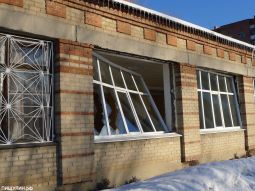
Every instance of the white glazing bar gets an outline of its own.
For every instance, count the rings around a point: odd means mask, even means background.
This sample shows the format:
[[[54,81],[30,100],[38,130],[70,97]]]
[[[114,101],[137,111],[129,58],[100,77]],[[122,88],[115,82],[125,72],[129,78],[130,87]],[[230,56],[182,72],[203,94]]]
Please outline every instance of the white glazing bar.
[[[232,112],[229,99],[229,95],[227,95],[228,105],[230,113],[232,126],[233,128],[234,124],[233,119]],[[224,77],[225,85],[227,92],[229,92],[228,87],[226,81],[226,77]]]
[[[7,53],[8,51],[6,65],[6,70],[9,69],[10,69],[10,54],[9,56],[10,48],[10,36],[8,36],[7,39]],[[7,117],[8,117],[7,122],[8,128],[7,126],[8,130],[8,136],[7,134],[8,139],[7,144],[11,144],[10,129],[10,110],[11,109],[5,108],[8,109],[7,112]],[[4,74],[6,75],[7,85],[7,92],[8,90],[7,97],[7,103],[6,107],[7,107],[7,105],[11,107],[10,102],[9,94],[10,90],[10,83],[9,74]]]
[[[40,76],[42,81],[41,94],[42,103],[41,104],[41,109],[42,117],[43,119],[41,123],[42,123],[43,131],[42,142],[44,141],[45,129],[46,123],[45,125],[46,120],[45,115],[45,109],[43,101],[44,97],[45,97],[44,92],[44,74],[45,72],[43,71],[43,67],[41,64],[41,72],[43,73],[39,74],[42,76]],[[42,54],[45,55],[44,48],[41,43],[40,46],[42,49]]]
[[[174,112],[175,116],[174,114],[175,118],[175,126],[177,131],[178,127],[178,118],[176,110],[176,85],[175,72],[175,68],[173,64],[172,67],[172,77],[173,81],[172,79],[173,83],[173,88],[171,93],[175,94],[174,95],[174,101],[173,99],[174,104],[174,108],[175,108]],[[173,108],[172,111],[173,113]]]
[[[171,126],[172,126],[171,124],[169,128],[168,128],[165,123],[155,103],[149,91],[149,90],[146,85],[143,79],[144,78],[141,78],[143,85],[144,86],[146,91],[147,91],[148,97],[149,95],[150,105],[151,103],[154,110],[155,111],[157,116],[160,121],[161,125],[163,125],[164,128],[166,132],[169,132],[171,130]],[[171,106],[170,104],[170,108],[171,110]]]
[[[55,86],[53,85],[55,81],[55,77],[54,72],[55,74],[54,67],[49,65],[52,63],[54,63],[53,60],[53,45],[54,44],[50,43],[51,49],[50,54],[51,54],[49,58],[51,59],[50,63],[48,63],[48,73],[50,73],[49,69],[50,70],[51,68],[52,72],[51,70],[52,73],[50,90],[51,96],[50,96],[52,100],[51,115],[51,116],[55,116],[53,114],[55,113],[55,109],[54,105],[55,105],[54,99],[55,93],[54,95],[55,90]],[[52,140],[55,140],[55,134],[54,130],[55,130],[54,126],[55,122],[55,117],[52,117],[52,120],[50,121],[51,125]],[[47,62],[49,62],[48,60],[47,58]],[[50,101],[49,102],[50,104]],[[50,141],[50,138],[49,139]]]
[[[106,105],[104,93],[103,87],[104,86],[100,85],[100,91],[101,89],[100,93],[101,92],[103,107],[104,112],[106,123],[106,124],[108,135],[111,135],[109,124],[108,113]],[[99,79],[101,83],[102,81],[100,66],[100,62],[99,59],[97,59],[97,63],[98,69]]]
[[[200,100],[201,98],[202,111],[203,121],[204,129],[206,129],[205,118],[204,110],[203,95],[203,91],[201,91],[200,98],[201,96]],[[201,71],[199,71],[199,75],[200,87],[202,90],[202,82],[201,75]]]
[[[216,126],[216,122],[215,117],[214,108],[212,94],[210,91],[210,97],[212,109],[212,113],[213,117],[214,129]],[[208,76],[209,88],[211,92],[211,76],[209,72],[208,71]]]
[[[130,95],[128,91],[127,91],[126,92],[126,93],[129,103],[131,107],[131,109],[136,121],[136,125],[137,124],[140,131],[142,134],[143,130],[142,127],[140,123],[139,118],[136,112],[135,108],[133,104],[133,102]],[[127,90],[127,86],[124,76],[122,72],[123,71],[119,71],[121,72],[122,79],[124,83],[124,85],[126,89]]]
[[[118,91],[126,91],[130,93],[144,95],[148,95],[148,94],[141,92],[136,91],[123,88],[117,87],[115,85],[115,87],[112,85],[102,82],[95,80],[93,80],[93,83],[105,86],[105,87],[114,88]]]
[[[234,80],[233,78],[231,83],[233,88],[233,89],[235,93],[234,96],[235,102],[235,106],[237,110],[238,114],[238,118],[240,127],[243,127],[240,113],[240,109],[237,98],[237,91],[234,84]]]
[[[222,126],[225,127],[225,123],[223,111],[221,99],[221,95],[220,92],[218,92],[218,96],[219,100],[220,109],[222,122]],[[217,83],[217,85],[218,91],[220,90],[219,83],[218,75],[216,75]]]
[[[141,95],[139,95],[140,101],[141,101],[144,108],[148,117],[151,124],[155,132],[157,131],[154,125],[149,113],[145,105]],[[139,91],[138,87],[133,77],[133,74],[132,77],[134,83],[137,90],[138,91]]]
[[[118,94],[116,90],[117,89],[114,88],[114,92],[117,100],[117,102],[121,115],[125,128],[125,129],[127,133],[128,135],[129,133],[129,131],[127,126],[126,119],[123,112],[121,104],[119,98]],[[110,73],[111,78],[113,85],[115,87],[115,83],[112,73],[111,67],[109,67]]]
[[[171,125],[172,127],[172,110],[171,106],[172,102],[171,97],[171,92],[170,75],[170,69],[168,64],[163,64],[163,74],[164,92],[164,97],[165,113],[165,117],[166,123],[170,131],[172,130]]]
[[[114,67],[118,68],[123,71],[125,71],[129,73],[133,74],[137,76],[142,76],[140,74],[133,71],[129,70],[128,69],[118,65],[114,63],[100,55],[94,52],[93,51],[93,55],[97,58],[105,62]]]

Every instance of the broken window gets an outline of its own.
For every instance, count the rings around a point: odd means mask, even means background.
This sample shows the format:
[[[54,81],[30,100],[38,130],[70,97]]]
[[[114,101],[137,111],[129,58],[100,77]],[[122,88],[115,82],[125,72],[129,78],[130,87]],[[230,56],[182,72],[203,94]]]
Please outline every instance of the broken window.
[[[93,82],[94,86],[94,100],[95,122],[95,135],[100,136],[131,134],[136,134],[152,132],[163,132],[167,130],[166,126],[157,109],[155,104],[141,75],[128,69],[111,62],[100,55],[94,53],[93,63],[94,69],[94,78]]]
[[[235,91],[233,78],[229,76],[213,73],[205,71],[199,70],[197,72],[198,88],[199,106],[200,124],[200,128],[203,129],[224,128],[227,127],[240,127],[240,118],[238,105],[236,97],[236,93]]]

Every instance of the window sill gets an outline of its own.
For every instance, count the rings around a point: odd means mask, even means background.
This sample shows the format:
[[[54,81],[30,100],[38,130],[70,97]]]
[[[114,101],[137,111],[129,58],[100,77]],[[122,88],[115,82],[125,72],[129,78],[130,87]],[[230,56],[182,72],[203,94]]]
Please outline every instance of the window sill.
[[[43,143],[39,142],[34,142],[32,143],[18,143],[9,145],[5,144],[1,144],[0,146],[0,150],[10,149],[25,148],[43,147],[50,146],[55,146],[58,144],[55,142],[47,142]]]
[[[158,134],[157,133],[153,134],[146,134],[128,135],[123,135],[105,136],[103,137],[95,136],[94,143],[107,143],[116,142],[133,141],[141,140],[154,139],[166,138],[173,137],[181,137],[182,135],[175,133],[162,133]]]
[[[240,127],[234,127],[232,128],[220,128],[216,129],[218,128],[214,129],[204,129],[200,130],[200,133],[201,135],[206,134],[211,134],[222,133],[235,132],[240,131],[244,131],[246,130]]]

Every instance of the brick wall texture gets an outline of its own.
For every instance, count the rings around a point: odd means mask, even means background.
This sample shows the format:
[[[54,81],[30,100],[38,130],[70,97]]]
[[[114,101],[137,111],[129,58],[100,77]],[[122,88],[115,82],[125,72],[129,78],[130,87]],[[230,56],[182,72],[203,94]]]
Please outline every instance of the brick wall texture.
[[[23,0],[0,0],[0,3],[2,3],[15,6],[22,7],[23,7]]]
[[[215,133],[206,134],[202,134],[201,137],[201,155],[200,162],[206,162],[222,160],[227,160],[232,158],[244,156],[245,154],[244,133],[244,131],[238,131],[236,132]]]
[[[140,179],[144,179],[153,176],[181,168],[182,167],[181,160],[180,141],[180,137],[168,137],[170,138],[154,139],[145,140],[129,141],[122,142],[104,143],[100,143],[95,145],[95,161],[94,166],[96,174],[97,180],[99,181],[103,178],[107,177],[111,183],[117,185],[122,184],[134,176]]]
[[[52,190],[56,187],[57,183],[56,156],[56,146],[45,146],[43,147],[24,148],[6,149],[0,150],[0,185],[11,186],[22,186],[27,185],[33,187],[34,190]]]
[[[196,71],[197,67],[182,63],[175,63],[176,101],[177,132],[183,137],[175,137],[107,143],[94,143],[94,116],[92,52],[95,45],[89,45],[84,42],[76,42],[63,39],[54,39],[56,43],[55,60],[54,64],[55,72],[55,124],[57,148],[53,146],[26,148],[4,149],[0,150],[0,184],[23,184],[35,186],[36,188],[57,187],[61,190],[86,190],[102,178],[108,178],[112,184],[120,184],[132,176],[142,179],[184,167],[188,163],[194,161],[205,162],[229,159],[237,155],[242,155],[255,149],[255,129],[253,85],[253,78],[249,76],[237,76],[239,94],[240,110],[242,122],[245,131],[226,132],[205,134],[200,134]],[[177,30],[176,26],[166,26],[155,19],[149,20],[136,14],[128,13],[115,7],[107,8],[106,4],[94,5],[96,1],[64,0],[0,0],[0,9],[7,9],[31,15],[31,18],[39,16],[46,19],[104,33],[134,40],[153,47],[161,47],[177,50],[188,56],[195,54],[204,55],[217,61],[222,61],[239,66],[252,65],[251,53],[240,48],[210,40],[199,34],[192,34],[181,29]],[[82,189],[75,185],[86,185]]]
[[[254,97],[254,93],[253,78],[250,77],[240,76],[237,78],[238,82],[239,95],[240,103],[240,109],[241,117],[244,129],[246,129],[245,134],[245,145],[247,150],[255,150],[255,120],[254,116],[255,112]]]
[[[56,63],[56,77],[55,88],[56,94],[55,98],[56,102],[56,126],[60,148],[60,181],[65,184],[80,182],[92,182],[93,173],[92,168],[92,164],[94,155],[93,142],[93,105],[92,66],[92,52],[91,47],[85,44],[77,43],[64,40],[60,40],[58,44],[58,51]]]
[[[199,160],[201,151],[200,144],[199,121],[198,98],[197,89],[196,68],[192,66],[185,64],[180,64],[176,66],[176,97],[177,129],[178,132],[183,135],[182,140],[182,157],[183,161],[188,161]]]

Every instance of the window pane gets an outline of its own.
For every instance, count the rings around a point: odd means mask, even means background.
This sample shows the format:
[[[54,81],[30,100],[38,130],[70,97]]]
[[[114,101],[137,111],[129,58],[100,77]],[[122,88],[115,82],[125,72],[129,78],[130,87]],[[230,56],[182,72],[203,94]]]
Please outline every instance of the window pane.
[[[125,88],[125,86],[121,75],[120,70],[114,67],[111,67],[111,69],[115,85],[115,86],[119,86],[120,87]]]
[[[150,122],[149,118],[145,110],[143,105],[142,104],[141,100],[138,94],[130,94],[131,98],[133,102],[134,108],[135,106],[136,112],[137,114],[142,127],[144,132],[153,132],[154,130],[151,123]]]
[[[100,61],[100,68],[102,80],[102,82],[109,84],[111,84],[112,86],[112,82],[109,69],[109,65],[102,61]]]
[[[121,105],[124,115],[125,119],[129,132],[139,132],[138,126],[135,119],[134,114],[132,111],[130,104],[127,97],[126,93],[118,92],[118,95]]]
[[[197,86],[199,90],[201,88],[200,83],[200,74],[199,76],[200,71],[196,71],[197,79]]]
[[[101,81],[99,79],[98,66],[97,62],[97,58],[93,57],[93,79],[99,81]]]
[[[221,92],[226,92],[225,78],[226,77],[220,76],[218,74],[219,86]]]
[[[198,98],[199,108],[199,113],[200,125],[200,129],[204,129],[203,116],[202,110],[203,112],[202,108],[201,97],[201,93],[199,90],[198,94]]]
[[[5,40],[1,40],[0,43],[0,66],[1,64],[0,68],[2,68],[2,65],[5,65],[5,45],[6,41]]]
[[[35,117],[30,117],[20,116],[18,120],[17,121],[17,117],[11,113],[9,119],[10,119],[9,124],[10,138],[12,143],[21,143],[35,141],[35,140],[40,141],[40,136],[44,134],[42,125],[43,123],[42,118],[37,116]]]
[[[234,92],[232,82],[232,78],[228,77],[226,77],[226,79],[228,91],[229,92],[233,93]]]
[[[32,93],[33,95],[38,94],[36,95],[40,94],[40,96],[45,89],[43,89],[43,79],[38,72],[20,72],[12,71],[12,72],[10,75],[9,82],[10,86],[9,89],[10,93]]]
[[[207,90],[209,90],[209,84],[208,73],[206,72],[201,71],[201,75],[202,85],[202,89]]]
[[[210,78],[211,82],[210,80],[211,84],[211,90],[216,91],[218,91],[217,79],[217,75],[213,74],[210,74]]]
[[[224,117],[225,125],[227,127],[232,127],[232,125],[230,113],[228,102],[227,95],[221,95],[222,108]]]
[[[217,95],[212,95],[214,109],[214,113],[216,126],[222,126],[221,112],[220,107],[219,96]]]
[[[137,90],[134,83],[132,77],[131,78],[131,74],[128,73],[123,71],[124,78],[128,89],[137,91]]]
[[[149,114],[151,118],[155,128],[158,131],[165,131],[165,130],[156,113],[152,106],[152,105],[149,99],[149,96],[142,96],[144,103]]]
[[[122,134],[126,134],[126,132],[122,117],[118,106],[116,97],[113,89],[112,88],[104,87],[103,86],[105,101],[106,107],[109,124],[111,135]],[[102,129],[99,134],[99,136],[103,136],[108,134],[104,131],[107,131],[107,127],[105,122],[104,125]],[[104,120],[103,121],[104,123]]]
[[[203,93],[203,98],[204,110],[205,120],[205,124],[207,129],[210,128],[214,128],[213,118],[212,109],[212,105],[210,95],[210,93],[204,92]]]
[[[239,119],[238,120],[238,115],[237,104],[235,100],[234,95],[229,95],[230,106],[231,108],[232,115],[234,126],[240,126]]]
[[[103,119],[104,115],[103,104],[100,89],[100,85],[96,84],[94,84],[94,121],[95,127],[94,125],[95,134],[98,135],[99,135],[104,126],[105,129],[106,123],[105,119]],[[108,131],[105,131],[106,134],[108,134]]]

